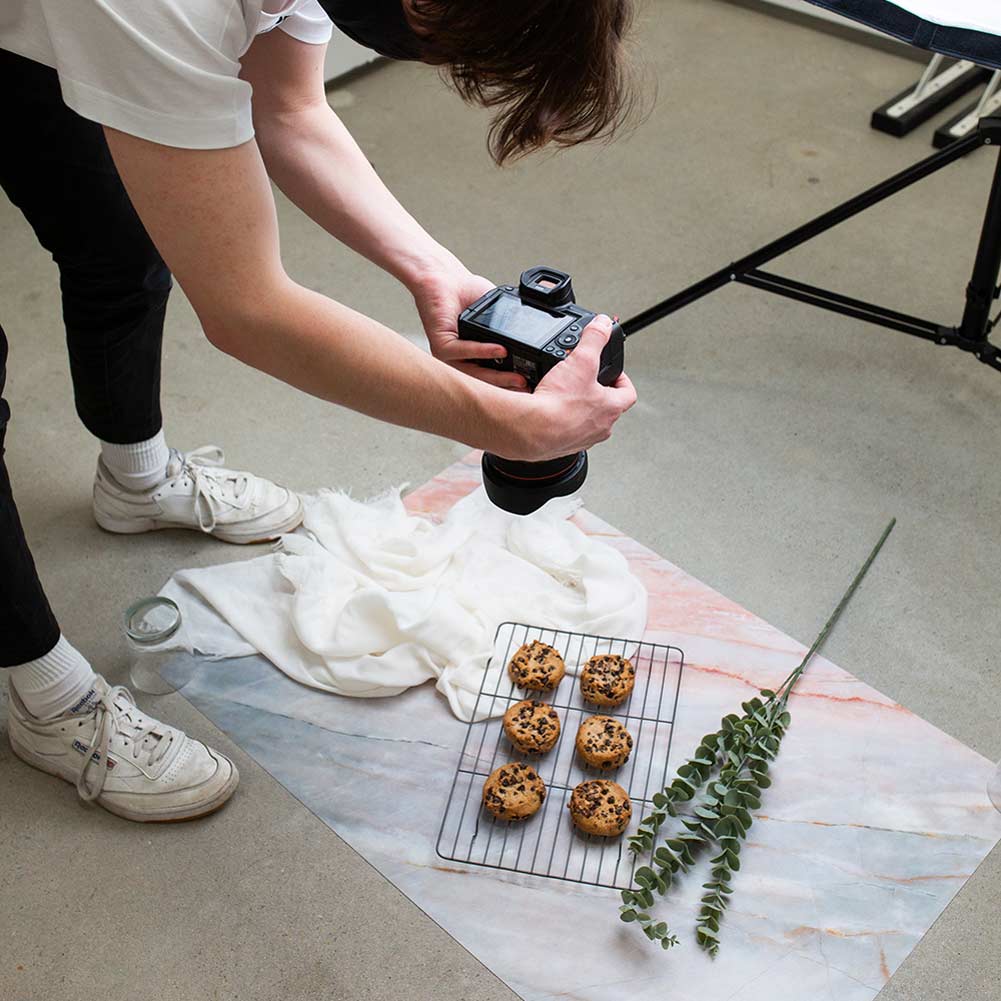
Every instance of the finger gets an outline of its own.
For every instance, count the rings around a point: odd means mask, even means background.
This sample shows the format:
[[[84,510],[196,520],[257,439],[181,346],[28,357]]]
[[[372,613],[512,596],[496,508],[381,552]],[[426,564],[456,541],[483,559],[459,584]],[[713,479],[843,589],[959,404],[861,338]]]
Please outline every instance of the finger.
[[[612,330],[612,322],[609,317],[603,314],[598,314],[584,329],[580,341],[571,354],[569,361],[575,361],[578,366],[583,365],[597,373],[600,363],[601,354],[609,340]]]
[[[499,388],[521,391],[527,391],[527,383],[523,376],[513,372],[507,372],[494,370],[473,364],[460,362],[452,365],[458,370],[474,378]]]
[[[634,385],[629,377],[623,372],[609,388],[613,397],[623,412],[631,408],[637,402],[637,392]]]
[[[439,348],[437,355],[441,360],[449,362],[503,358],[507,356],[507,350],[501,345],[456,338]]]

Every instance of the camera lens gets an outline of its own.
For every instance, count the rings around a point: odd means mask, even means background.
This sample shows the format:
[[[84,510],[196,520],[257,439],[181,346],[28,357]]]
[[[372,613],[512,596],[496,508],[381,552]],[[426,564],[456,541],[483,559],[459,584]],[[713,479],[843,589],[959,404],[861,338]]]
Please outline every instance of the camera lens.
[[[482,461],[483,482],[487,495],[493,504],[510,513],[521,515],[531,514],[552,498],[570,495],[582,486],[587,476],[588,462],[586,450],[575,454],[543,462],[531,463],[504,459],[485,452]]]

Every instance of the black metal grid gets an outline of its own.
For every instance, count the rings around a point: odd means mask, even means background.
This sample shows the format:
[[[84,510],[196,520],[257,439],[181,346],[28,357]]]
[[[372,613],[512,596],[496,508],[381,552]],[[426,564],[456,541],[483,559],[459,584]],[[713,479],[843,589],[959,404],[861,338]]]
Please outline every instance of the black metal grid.
[[[498,627],[492,657],[476,700],[474,718],[489,717],[469,724],[435,847],[439,857],[451,861],[617,889],[629,887],[637,860],[622,837],[613,839],[582,834],[571,823],[566,806],[575,785],[595,776],[612,779],[628,790],[633,806],[632,831],[652,806],[652,797],[665,785],[684,662],[683,651],[673,646],[550,629],[508,622]],[[543,808],[525,822],[498,821],[482,807],[482,785],[494,769],[511,760],[532,763],[548,787]],[[624,704],[611,710],[584,704],[572,669],[597,653],[616,653],[629,657],[637,670],[633,692]],[[557,745],[545,756],[518,753],[505,737],[500,716],[512,704],[526,698],[538,698],[552,705],[560,715],[561,731]],[[630,761],[615,773],[588,768],[575,752],[575,736],[583,718],[597,713],[618,718],[634,737]],[[532,694],[513,687],[506,668],[516,649],[535,638],[559,650],[569,669],[556,691]]]

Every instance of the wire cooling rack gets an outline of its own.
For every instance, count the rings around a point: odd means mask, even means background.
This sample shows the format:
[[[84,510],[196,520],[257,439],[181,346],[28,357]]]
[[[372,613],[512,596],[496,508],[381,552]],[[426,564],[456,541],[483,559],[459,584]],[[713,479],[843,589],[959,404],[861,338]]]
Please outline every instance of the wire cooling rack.
[[[508,622],[498,627],[492,658],[477,698],[474,719],[488,718],[469,724],[439,832],[436,851],[445,860],[617,889],[630,887],[637,860],[624,840],[650,810],[653,795],[662,790],[666,780],[684,661],[683,651],[672,646],[549,629]],[[627,789],[634,808],[630,828],[619,838],[605,838],[582,834],[572,824],[566,807],[573,789],[581,781],[598,777],[611,779]],[[542,808],[525,822],[498,821],[482,807],[482,785],[494,769],[510,761],[530,762],[548,787]],[[500,717],[511,704],[531,697],[548,703],[560,714],[561,730],[558,743],[547,755],[525,755],[514,748],[504,734]],[[614,653],[628,657],[636,669],[635,687],[627,701],[612,710],[583,703],[575,673],[593,654]],[[633,735],[633,749],[628,763],[613,773],[587,767],[575,752],[575,738],[581,721],[598,713],[616,717]],[[569,668],[556,690],[549,693],[526,692],[513,686],[506,669],[511,658],[521,645],[536,639],[555,647]]]

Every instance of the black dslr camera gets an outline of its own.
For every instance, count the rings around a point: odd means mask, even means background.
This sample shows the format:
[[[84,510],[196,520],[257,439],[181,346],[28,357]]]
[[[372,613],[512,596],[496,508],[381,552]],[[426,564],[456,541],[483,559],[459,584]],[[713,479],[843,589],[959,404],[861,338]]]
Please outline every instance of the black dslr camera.
[[[458,320],[459,338],[504,345],[507,357],[479,362],[483,366],[520,373],[533,390],[551,368],[568,357],[577,345],[585,327],[598,314],[575,305],[571,276],[556,269],[542,266],[523,271],[517,291],[512,285],[496,287],[463,311]],[[585,481],[588,467],[586,450],[575,454],[539,463],[520,462],[485,453],[481,464],[486,492],[494,504],[514,514],[531,514],[551,498],[574,493]],[[598,383],[612,385],[624,369],[624,334],[619,324],[613,321],[612,334],[601,356]]]

